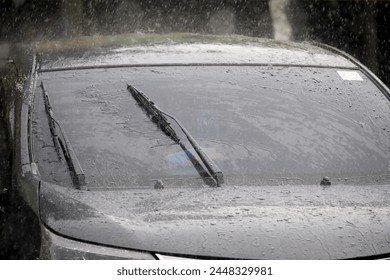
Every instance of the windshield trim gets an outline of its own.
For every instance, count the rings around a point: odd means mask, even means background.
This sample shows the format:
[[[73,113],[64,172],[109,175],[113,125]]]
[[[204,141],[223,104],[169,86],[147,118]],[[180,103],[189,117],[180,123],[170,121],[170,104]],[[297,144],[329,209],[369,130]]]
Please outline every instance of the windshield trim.
[[[159,67],[219,67],[217,66],[226,67],[254,67],[258,66],[263,67],[289,67],[312,68],[339,69],[352,70],[360,70],[360,68],[356,66],[353,67],[339,66],[309,65],[305,64],[288,64],[274,63],[276,64],[268,63],[157,63],[155,64],[125,64],[103,65],[96,65],[74,66],[69,67],[47,68],[42,68],[37,71],[40,73],[66,71],[84,70],[99,69],[125,68],[136,68]]]

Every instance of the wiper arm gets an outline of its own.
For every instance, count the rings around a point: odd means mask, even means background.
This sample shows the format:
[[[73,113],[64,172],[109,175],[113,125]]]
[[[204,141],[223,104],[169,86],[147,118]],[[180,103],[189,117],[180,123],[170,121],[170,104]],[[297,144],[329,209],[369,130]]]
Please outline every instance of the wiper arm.
[[[44,100],[45,109],[48,119],[50,129],[52,136],[55,149],[59,159],[62,160],[60,149],[62,150],[69,168],[74,175],[73,179],[78,186],[86,185],[84,172],[68,139],[61,124],[55,119],[51,105],[49,97],[44,87],[43,82],[41,82],[41,87]],[[57,126],[58,126],[62,139],[58,135],[57,130]]]
[[[157,124],[161,130],[175,142],[180,145],[182,145],[180,138],[177,135],[175,131],[167,120],[166,116],[170,118],[175,121],[185,135],[192,146],[202,161],[212,177],[216,182],[217,186],[221,186],[224,182],[223,173],[214,162],[210,159],[197,142],[190,134],[175,117],[163,111],[156,106],[146,95],[130,85],[127,85],[127,88],[139,105],[144,108],[151,117],[153,122]]]

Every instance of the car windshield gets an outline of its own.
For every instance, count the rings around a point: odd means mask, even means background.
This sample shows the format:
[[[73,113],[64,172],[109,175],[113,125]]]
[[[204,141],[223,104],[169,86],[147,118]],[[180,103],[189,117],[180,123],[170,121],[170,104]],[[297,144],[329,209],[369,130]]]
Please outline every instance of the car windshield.
[[[55,115],[62,124],[85,173],[88,189],[152,187],[156,180],[162,180],[165,186],[192,187],[205,184],[183,149],[157,127],[137,104],[125,87],[129,84],[142,91],[164,111],[172,113],[186,128],[223,172],[226,184],[237,186],[250,185],[319,184],[324,177],[329,177],[333,184],[365,184],[390,182],[390,108],[385,97],[361,71],[348,69],[305,67],[245,66],[152,66],[103,69],[87,69],[47,72],[41,73],[40,78],[49,94]],[[43,180],[63,185],[71,184],[66,166],[59,163],[53,148],[41,92],[37,89],[35,95],[33,129],[34,155]],[[176,131],[180,131],[176,124],[172,124]]]

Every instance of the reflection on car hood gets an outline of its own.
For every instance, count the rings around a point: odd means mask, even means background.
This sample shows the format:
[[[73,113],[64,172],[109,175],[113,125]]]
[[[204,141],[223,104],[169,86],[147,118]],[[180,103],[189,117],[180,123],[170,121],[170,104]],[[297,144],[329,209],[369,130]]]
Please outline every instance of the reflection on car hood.
[[[140,189],[108,191],[84,191],[65,188],[47,184],[42,182],[40,194],[40,209],[41,217],[45,224],[54,231],[63,235],[80,240],[114,246],[175,255],[226,258],[265,259],[329,259],[352,258],[390,253],[390,186],[334,186],[330,187],[308,186],[237,187],[229,186],[222,188],[194,188],[186,189],[174,188],[161,190],[149,189]]]

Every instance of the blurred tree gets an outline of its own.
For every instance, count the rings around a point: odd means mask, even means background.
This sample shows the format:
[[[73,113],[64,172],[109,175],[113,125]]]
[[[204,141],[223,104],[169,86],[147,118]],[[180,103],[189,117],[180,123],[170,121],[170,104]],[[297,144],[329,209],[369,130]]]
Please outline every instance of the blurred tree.
[[[79,35],[83,33],[82,27],[83,29],[83,0],[64,0],[62,5],[64,26],[64,33],[65,37],[73,37]]]
[[[293,40],[292,28],[293,29],[289,19],[289,16],[287,12],[290,5],[290,0],[269,0],[270,9],[272,21],[273,23],[274,39],[279,40]]]

